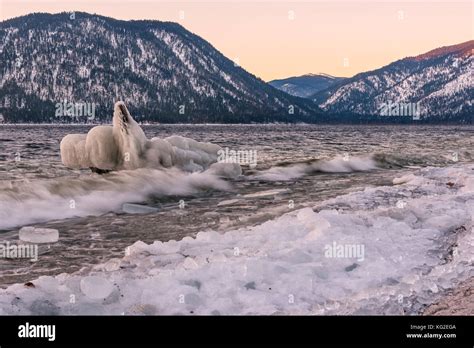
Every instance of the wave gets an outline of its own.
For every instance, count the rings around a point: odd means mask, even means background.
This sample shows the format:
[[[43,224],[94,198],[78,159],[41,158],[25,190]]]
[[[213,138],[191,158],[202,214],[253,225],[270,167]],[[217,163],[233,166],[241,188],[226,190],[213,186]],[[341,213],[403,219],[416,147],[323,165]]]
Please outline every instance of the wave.
[[[188,173],[175,169],[164,170],[144,169],[139,169],[131,171],[121,171],[101,176],[97,175],[75,178],[62,178],[53,180],[14,182],[0,183],[0,229],[6,229],[29,224],[53,220],[92,215],[99,215],[113,211],[120,211],[124,203],[137,203],[146,201],[150,197],[175,195],[182,196],[194,194],[204,190],[231,190],[230,184],[216,174],[203,172]]]
[[[284,163],[252,174],[248,177],[253,180],[274,181],[284,181],[299,178],[314,173],[345,173],[367,171],[373,170],[377,168],[377,164],[371,156],[363,157],[342,157],[342,156],[327,160],[319,159],[293,163]]]
[[[437,155],[417,155],[419,156],[411,155],[401,155],[382,153],[377,153],[372,155],[373,160],[376,162],[378,167],[384,169],[392,169],[412,167],[440,166],[452,165],[460,159],[458,157],[454,157],[447,155],[443,156]]]
[[[241,173],[232,166],[215,163],[207,171],[188,173],[177,168],[161,169],[142,168],[136,170],[113,172],[104,176],[95,175],[37,181],[9,182],[0,182],[0,229],[8,229],[29,224],[53,220],[101,214],[120,211],[124,203],[141,203],[154,196],[187,196],[207,189],[226,191],[231,189],[231,185],[221,177],[232,178]],[[418,166],[437,165],[452,163],[451,158],[421,156],[417,157],[399,156],[391,154],[376,153],[364,156],[337,157],[330,159],[314,159],[302,162],[291,162],[281,163],[267,169],[258,171],[247,171],[246,180],[277,181],[291,180],[315,173],[347,173]]]
[[[419,168],[429,166],[444,166],[451,165],[462,159],[468,162],[473,159],[468,152],[462,153],[459,158],[448,155],[442,156],[438,155],[434,156],[424,155],[417,156],[409,155],[400,155],[384,153],[376,153],[363,156],[340,156],[330,159],[313,159],[297,162],[283,162],[265,170],[248,172],[251,180],[274,181],[285,181],[299,178],[314,173],[343,173],[362,172],[381,169]]]

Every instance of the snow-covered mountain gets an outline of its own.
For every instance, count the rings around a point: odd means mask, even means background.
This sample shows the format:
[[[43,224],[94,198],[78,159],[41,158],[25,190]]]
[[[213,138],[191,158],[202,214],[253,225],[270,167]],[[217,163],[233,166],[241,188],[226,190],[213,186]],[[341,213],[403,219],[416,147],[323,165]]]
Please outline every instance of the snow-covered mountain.
[[[341,79],[323,75],[307,75],[266,83],[235,64],[206,41],[176,23],[155,21],[122,21],[96,15],[76,12],[51,15],[37,13],[0,22],[0,122],[68,122],[87,119],[78,115],[91,110],[96,120],[111,119],[113,103],[120,98],[126,102],[135,118],[140,121],[183,122],[197,123],[202,122],[236,123],[241,122],[359,122],[362,114],[366,119],[387,110],[387,105],[416,104],[420,114],[439,119],[456,117],[462,121],[473,119],[473,55],[474,41],[437,49],[416,57],[405,58],[380,69],[359,74],[349,79]],[[71,105],[76,108],[72,115],[68,110]],[[316,92],[308,98],[300,97]],[[318,105],[327,112],[322,114]]]
[[[329,87],[335,83],[344,79],[345,78],[331,76],[326,74],[306,74],[306,75],[291,77],[283,79],[278,79],[270,81],[269,80],[269,84],[276,88],[281,90],[291,95],[307,98],[311,97],[312,95]]]
[[[401,105],[414,105],[418,106],[420,117],[427,116],[447,118],[461,117],[466,121],[472,120],[474,113],[474,73],[474,39],[461,44],[439,48],[418,56],[405,58],[373,71],[366,72],[356,75],[352,78],[337,82],[327,89],[317,93],[312,97],[322,109],[332,113],[347,113],[365,115],[384,115],[388,107],[396,108]]]
[[[99,119],[111,118],[113,102],[119,99],[124,100],[136,119],[143,121],[180,122],[232,122],[311,121],[320,111],[312,101],[291,96],[276,89],[234,64],[206,41],[176,23],[155,21],[123,21],[96,15],[76,12],[56,14],[33,14],[0,22],[0,114],[6,121],[17,122],[58,122],[58,105],[83,104],[94,107],[95,117]],[[68,117],[61,117],[63,123]]]

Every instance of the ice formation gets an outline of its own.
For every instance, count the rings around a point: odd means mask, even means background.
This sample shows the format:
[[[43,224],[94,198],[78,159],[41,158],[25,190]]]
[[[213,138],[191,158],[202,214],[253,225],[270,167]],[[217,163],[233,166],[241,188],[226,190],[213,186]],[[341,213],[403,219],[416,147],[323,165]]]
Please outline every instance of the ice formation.
[[[427,168],[419,170],[413,175],[398,179],[393,186],[369,188],[322,202],[315,207],[291,212],[257,226],[221,233],[210,231],[197,233],[196,238],[187,237],[179,241],[158,242],[148,245],[139,241],[126,249],[124,259],[114,259],[75,274],[62,274],[54,277],[44,276],[32,281],[35,288],[17,284],[0,291],[0,314],[272,314],[390,314],[419,313],[424,306],[434,301],[440,292],[473,275],[474,247],[473,225],[474,209],[474,164],[460,164],[449,168]]]
[[[53,220],[115,212],[153,213],[155,208],[132,205],[146,201],[150,196],[189,195],[206,189],[227,190],[231,187],[224,179],[237,177],[243,173],[239,163],[217,163],[220,146],[175,135],[164,139],[154,138],[148,140],[143,131],[130,114],[123,102],[117,102],[114,109],[113,126],[98,126],[93,128],[86,134],[70,134],[64,137],[60,145],[63,164],[71,168],[91,168],[96,172],[113,171],[106,176],[81,176],[77,178],[62,178],[55,180],[41,180],[32,185],[25,183],[18,183],[13,187],[7,183],[0,186],[0,229]],[[28,212],[28,214],[18,214],[18,212]]]
[[[177,167],[187,171],[203,171],[218,160],[218,152],[221,148],[216,144],[198,142],[192,139],[176,136],[172,136],[164,139],[154,138],[148,140],[141,128],[131,115],[123,102],[117,102],[114,107],[113,126],[97,126],[91,129],[87,135],[79,134],[69,134],[62,139],[60,147],[62,161],[64,165],[70,168],[92,168],[102,171],[135,169],[140,168],[164,168]],[[228,166],[227,171],[239,170],[236,165]]]
[[[58,241],[59,237],[59,231],[55,229],[45,228],[37,228],[29,226],[28,227],[24,227],[20,229],[19,234],[19,239],[24,242],[35,243],[54,243]]]

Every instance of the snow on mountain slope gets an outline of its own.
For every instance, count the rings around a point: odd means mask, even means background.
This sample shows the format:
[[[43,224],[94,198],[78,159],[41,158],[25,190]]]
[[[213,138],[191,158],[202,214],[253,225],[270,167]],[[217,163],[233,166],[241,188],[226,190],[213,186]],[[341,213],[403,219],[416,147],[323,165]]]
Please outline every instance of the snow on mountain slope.
[[[440,48],[418,56],[403,59],[376,70],[359,74],[314,95],[313,99],[325,110],[334,113],[348,112],[366,115],[380,115],[383,107],[389,104],[418,104],[421,116],[438,116],[461,115],[472,116],[474,112],[473,100],[474,96],[474,59],[473,55],[474,45],[474,40],[462,44]]]
[[[308,121],[320,111],[312,101],[293,97],[279,91],[237,66],[204,40],[188,31],[177,23],[153,21],[122,21],[100,16],[76,12],[73,20],[69,13],[54,14],[33,14],[0,22],[0,111],[7,121],[58,121],[55,112],[57,103],[67,102],[95,104],[95,117],[101,119],[111,117],[113,103],[118,99],[124,100],[138,120],[146,120],[166,122],[215,122]]]

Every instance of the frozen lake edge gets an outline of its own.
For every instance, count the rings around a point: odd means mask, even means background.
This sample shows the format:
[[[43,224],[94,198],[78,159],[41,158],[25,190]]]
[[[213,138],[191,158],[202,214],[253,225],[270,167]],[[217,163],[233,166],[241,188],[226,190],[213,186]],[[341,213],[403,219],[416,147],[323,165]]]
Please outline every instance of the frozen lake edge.
[[[34,287],[16,284],[0,291],[0,314],[137,314],[142,315],[181,314],[420,314],[429,305],[439,300],[444,293],[472,276],[473,248],[472,224],[474,213],[474,164],[459,164],[444,168],[424,168],[395,181],[398,185],[366,189],[322,202],[313,209],[307,208],[286,214],[261,225],[220,234],[216,232],[200,232],[195,239],[187,237],[180,241],[158,242],[148,245],[139,241],[128,248],[124,259],[115,259],[74,274],[62,274],[55,277],[44,276],[32,281]],[[329,255],[327,246],[363,246],[366,255]],[[90,293],[101,294],[102,298],[90,297]]]

